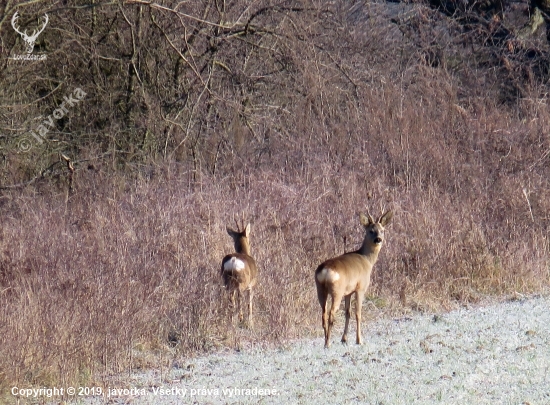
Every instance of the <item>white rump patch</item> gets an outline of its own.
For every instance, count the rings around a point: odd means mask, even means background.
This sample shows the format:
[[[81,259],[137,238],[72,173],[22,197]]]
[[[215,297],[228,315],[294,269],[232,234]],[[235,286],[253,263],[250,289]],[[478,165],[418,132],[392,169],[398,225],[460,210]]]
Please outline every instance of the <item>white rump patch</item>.
[[[245,263],[241,260],[235,257],[231,257],[228,261],[225,262],[224,266],[224,270],[229,271],[240,271],[244,269],[245,267]]]
[[[340,276],[338,273],[329,268],[325,267],[317,274],[317,279],[320,283],[329,282],[334,282],[338,280],[339,280]]]

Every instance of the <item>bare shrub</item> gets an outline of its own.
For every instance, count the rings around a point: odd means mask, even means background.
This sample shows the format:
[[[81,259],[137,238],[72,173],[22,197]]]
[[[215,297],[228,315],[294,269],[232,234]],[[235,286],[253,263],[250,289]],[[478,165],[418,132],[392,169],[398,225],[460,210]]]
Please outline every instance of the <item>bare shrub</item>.
[[[323,260],[357,248],[362,235],[355,214],[367,208],[375,214],[391,208],[396,214],[374,274],[369,307],[392,312],[453,307],[455,303],[479,300],[485,294],[540,291],[548,287],[549,275],[550,133],[544,72],[523,76],[525,61],[518,53],[509,68],[501,64],[507,45],[490,42],[480,53],[467,53],[490,27],[475,32],[420,5],[340,4],[233,2],[225,11],[215,2],[157,3],[130,1],[120,4],[102,4],[89,10],[78,7],[51,14],[49,24],[59,31],[45,29],[35,49],[49,53],[46,63],[27,65],[10,60],[0,67],[0,110],[2,157],[0,280],[0,386],[23,382],[42,386],[61,382],[104,382],[112,373],[168,364],[174,356],[320,334],[313,270]],[[232,248],[224,230],[229,219],[245,214],[254,226],[253,254],[260,270],[254,331],[244,330],[229,324],[219,272],[220,259]],[[17,139],[48,115],[76,85],[88,94],[46,137],[26,154],[17,149]],[[8,25],[13,6],[4,5],[0,13],[0,26],[10,47],[20,43]],[[68,172],[58,153],[63,152],[75,166],[73,189],[68,193]],[[46,1],[31,2],[25,9],[28,14],[48,12]],[[521,92],[500,92],[511,74]]]

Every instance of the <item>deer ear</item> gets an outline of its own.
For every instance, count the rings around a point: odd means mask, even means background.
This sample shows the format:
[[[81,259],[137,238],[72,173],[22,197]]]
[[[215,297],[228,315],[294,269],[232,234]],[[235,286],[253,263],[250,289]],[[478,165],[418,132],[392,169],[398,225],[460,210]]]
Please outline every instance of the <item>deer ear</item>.
[[[236,232],[230,228],[228,227],[226,227],[226,230],[228,234],[232,237],[234,236]]]
[[[251,228],[251,224],[249,223],[248,223],[244,231],[244,233],[245,237],[249,237]]]
[[[393,212],[390,210],[380,217],[379,221],[378,222],[384,227],[388,225],[391,221],[393,216]]]
[[[360,218],[360,223],[364,226],[366,227],[367,226],[371,223],[370,220],[370,216],[368,217],[364,214],[362,212],[359,214]]]

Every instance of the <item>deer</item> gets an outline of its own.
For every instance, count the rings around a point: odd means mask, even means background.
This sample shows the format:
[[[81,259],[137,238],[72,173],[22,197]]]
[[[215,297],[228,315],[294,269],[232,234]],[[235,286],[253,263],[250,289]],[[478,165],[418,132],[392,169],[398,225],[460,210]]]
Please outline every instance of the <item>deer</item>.
[[[47,14],[44,15],[44,21],[42,27],[39,29],[35,29],[31,35],[28,35],[26,30],[22,32],[17,25],[17,21],[19,17],[18,12],[15,12],[12,18],[11,23],[14,30],[19,34],[20,34],[26,45],[26,52],[30,55],[33,51],[36,40],[41,32],[44,30],[49,20],[49,18]]]
[[[248,290],[248,322],[250,327],[253,327],[252,313],[253,287],[257,284],[258,272],[255,260],[251,255],[249,240],[251,226],[249,222],[245,227],[241,227],[241,231],[237,223],[237,230],[227,227],[226,230],[233,240],[236,253],[228,254],[223,258],[221,268],[221,274],[225,288],[230,292],[232,305],[235,306],[235,293],[237,296],[239,317],[239,321],[242,323],[244,319],[241,303],[243,293]]]
[[[365,235],[362,245],[359,249],[328,260],[319,265],[315,272],[315,279],[319,303],[322,308],[322,322],[325,340],[325,348],[330,348],[330,337],[336,313],[340,306],[343,297],[345,302],[345,325],[341,342],[346,344],[349,322],[351,315],[350,305],[352,296],[355,292],[355,314],[357,326],[356,335],[356,344],[362,344],[361,331],[360,327],[362,302],[370,284],[373,267],[377,261],[384,239],[385,227],[390,223],[394,212],[388,211],[375,221],[370,214],[360,213],[360,223],[365,227]],[[328,295],[333,299],[329,313],[328,309]]]

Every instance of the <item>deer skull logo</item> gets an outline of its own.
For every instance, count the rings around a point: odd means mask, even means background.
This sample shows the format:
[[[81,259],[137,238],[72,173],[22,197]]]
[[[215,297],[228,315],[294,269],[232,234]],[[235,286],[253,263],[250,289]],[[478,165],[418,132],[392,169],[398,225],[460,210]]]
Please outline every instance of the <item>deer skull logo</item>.
[[[45,28],[49,20],[49,18],[47,14],[44,15],[45,19],[41,28],[33,30],[32,35],[28,35],[26,31],[21,31],[17,25],[17,21],[19,17],[18,12],[15,12],[12,18],[11,23],[14,30],[19,34],[20,34],[26,45],[26,53],[31,54],[34,48],[35,42],[39,35]]]

